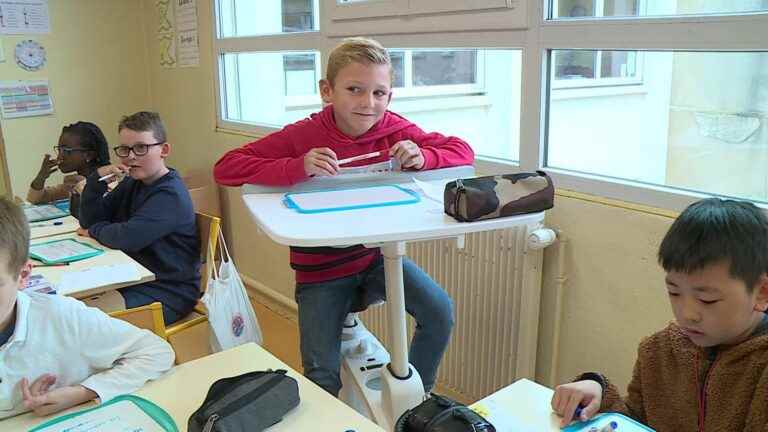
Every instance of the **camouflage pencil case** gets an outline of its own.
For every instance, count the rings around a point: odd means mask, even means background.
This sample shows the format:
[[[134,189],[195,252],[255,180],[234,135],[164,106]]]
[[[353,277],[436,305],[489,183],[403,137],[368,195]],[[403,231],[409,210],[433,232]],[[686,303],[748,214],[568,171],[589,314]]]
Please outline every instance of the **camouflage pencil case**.
[[[544,171],[537,171],[532,173],[523,173],[460,179],[447,183],[444,192],[444,207],[445,213],[462,222],[466,222],[538,212],[552,208],[554,201],[554,187],[551,179]]]

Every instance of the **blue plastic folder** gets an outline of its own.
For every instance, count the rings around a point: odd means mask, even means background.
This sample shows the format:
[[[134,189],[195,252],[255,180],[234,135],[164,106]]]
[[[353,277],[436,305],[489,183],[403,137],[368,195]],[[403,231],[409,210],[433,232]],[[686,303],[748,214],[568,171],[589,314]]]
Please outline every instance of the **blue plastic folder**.
[[[73,262],[99,255],[105,252],[101,249],[96,248],[86,243],[74,239],[68,238],[66,239],[54,240],[30,245],[29,254],[31,258],[38,260],[46,264],[56,264]]]
[[[127,431],[146,430],[141,426],[151,422],[152,431],[158,429],[167,432],[178,432],[178,427],[169,414],[160,407],[150,401],[134,395],[122,395],[114,398],[96,407],[60,416],[34,427],[28,432],[53,432],[86,430],[95,432],[110,431],[122,432]]]
[[[597,416],[585,422],[574,423],[562,429],[563,432],[580,432],[599,431],[604,427],[612,422],[616,422],[617,425],[616,432],[654,432],[654,430],[628,417],[618,413],[607,413]]]
[[[300,213],[310,214],[327,212],[342,211],[387,206],[405,205],[419,202],[420,198],[417,192],[394,185],[378,185],[353,188],[291,193],[285,194],[283,201],[286,206]]]

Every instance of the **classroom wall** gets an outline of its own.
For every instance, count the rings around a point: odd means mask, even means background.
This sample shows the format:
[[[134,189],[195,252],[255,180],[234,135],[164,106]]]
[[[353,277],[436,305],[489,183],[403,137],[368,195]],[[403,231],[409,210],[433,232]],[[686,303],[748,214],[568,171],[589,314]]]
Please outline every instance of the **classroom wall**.
[[[561,381],[587,370],[602,370],[623,388],[630,378],[638,340],[668,322],[670,315],[663,284],[663,276],[655,263],[656,247],[672,219],[645,209],[632,209],[623,203],[596,201],[591,197],[572,197],[564,191],[557,197],[555,208],[548,213],[548,225],[559,230],[567,241],[564,249],[554,247],[546,251],[540,329],[539,360],[536,378],[548,384],[552,354],[556,353],[557,367],[555,381]],[[144,22],[149,23],[145,39],[148,49],[148,66],[153,108],[163,114],[173,147],[170,163],[183,171],[202,170],[208,172],[221,154],[253,139],[242,135],[215,131],[215,88],[213,71],[211,2],[199,2],[201,56],[200,67],[168,69],[160,68],[158,46],[152,25],[158,19],[153,0],[144,0]],[[239,197],[239,189],[228,188],[223,196],[225,227],[239,270],[247,277],[289,299],[293,298],[294,275],[288,266],[287,247],[277,245],[257,230]],[[565,253],[564,266],[563,307],[560,343],[553,349],[556,294],[560,272],[558,256],[559,252]]]
[[[142,35],[144,11],[141,3],[130,0],[51,0],[48,5],[52,32],[46,35],[5,35],[0,38],[6,61],[0,64],[0,80],[49,79],[55,111],[53,115],[15,119],[1,120],[13,193],[25,197],[30,182],[38,172],[43,154],[53,152],[53,146],[57,144],[62,126],[81,120],[92,121],[102,128],[111,146],[116,142],[116,126],[121,116],[147,107],[150,102],[146,62],[146,46]],[[15,65],[14,46],[23,39],[34,39],[46,47],[47,63],[40,71],[28,72]],[[50,180],[60,180],[61,176],[57,173]]]

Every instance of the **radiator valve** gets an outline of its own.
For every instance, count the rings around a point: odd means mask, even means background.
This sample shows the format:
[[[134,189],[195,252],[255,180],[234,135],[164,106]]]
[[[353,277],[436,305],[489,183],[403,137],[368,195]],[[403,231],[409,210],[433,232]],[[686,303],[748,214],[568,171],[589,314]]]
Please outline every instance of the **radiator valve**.
[[[551,229],[545,228],[541,228],[533,231],[529,234],[527,244],[529,248],[535,250],[542,249],[552,244],[556,239],[556,233]]]

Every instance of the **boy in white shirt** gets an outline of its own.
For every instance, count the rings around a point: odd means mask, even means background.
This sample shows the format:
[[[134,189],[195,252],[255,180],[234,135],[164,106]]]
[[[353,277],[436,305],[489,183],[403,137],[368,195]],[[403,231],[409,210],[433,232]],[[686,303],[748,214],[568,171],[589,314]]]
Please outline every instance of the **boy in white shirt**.
[[[0,196],[0,419],[31,410],[40,415],[48,415],[96,398],[103,402],[119,395],[137,390],[148,380],[158,377],[172,366],[175,354],[167,343],[152,333],[111,317],[74,299],[56,295],[21,292],[31,272],[31,265],[28,261],[29,239],[29,227],[21,208]]]

